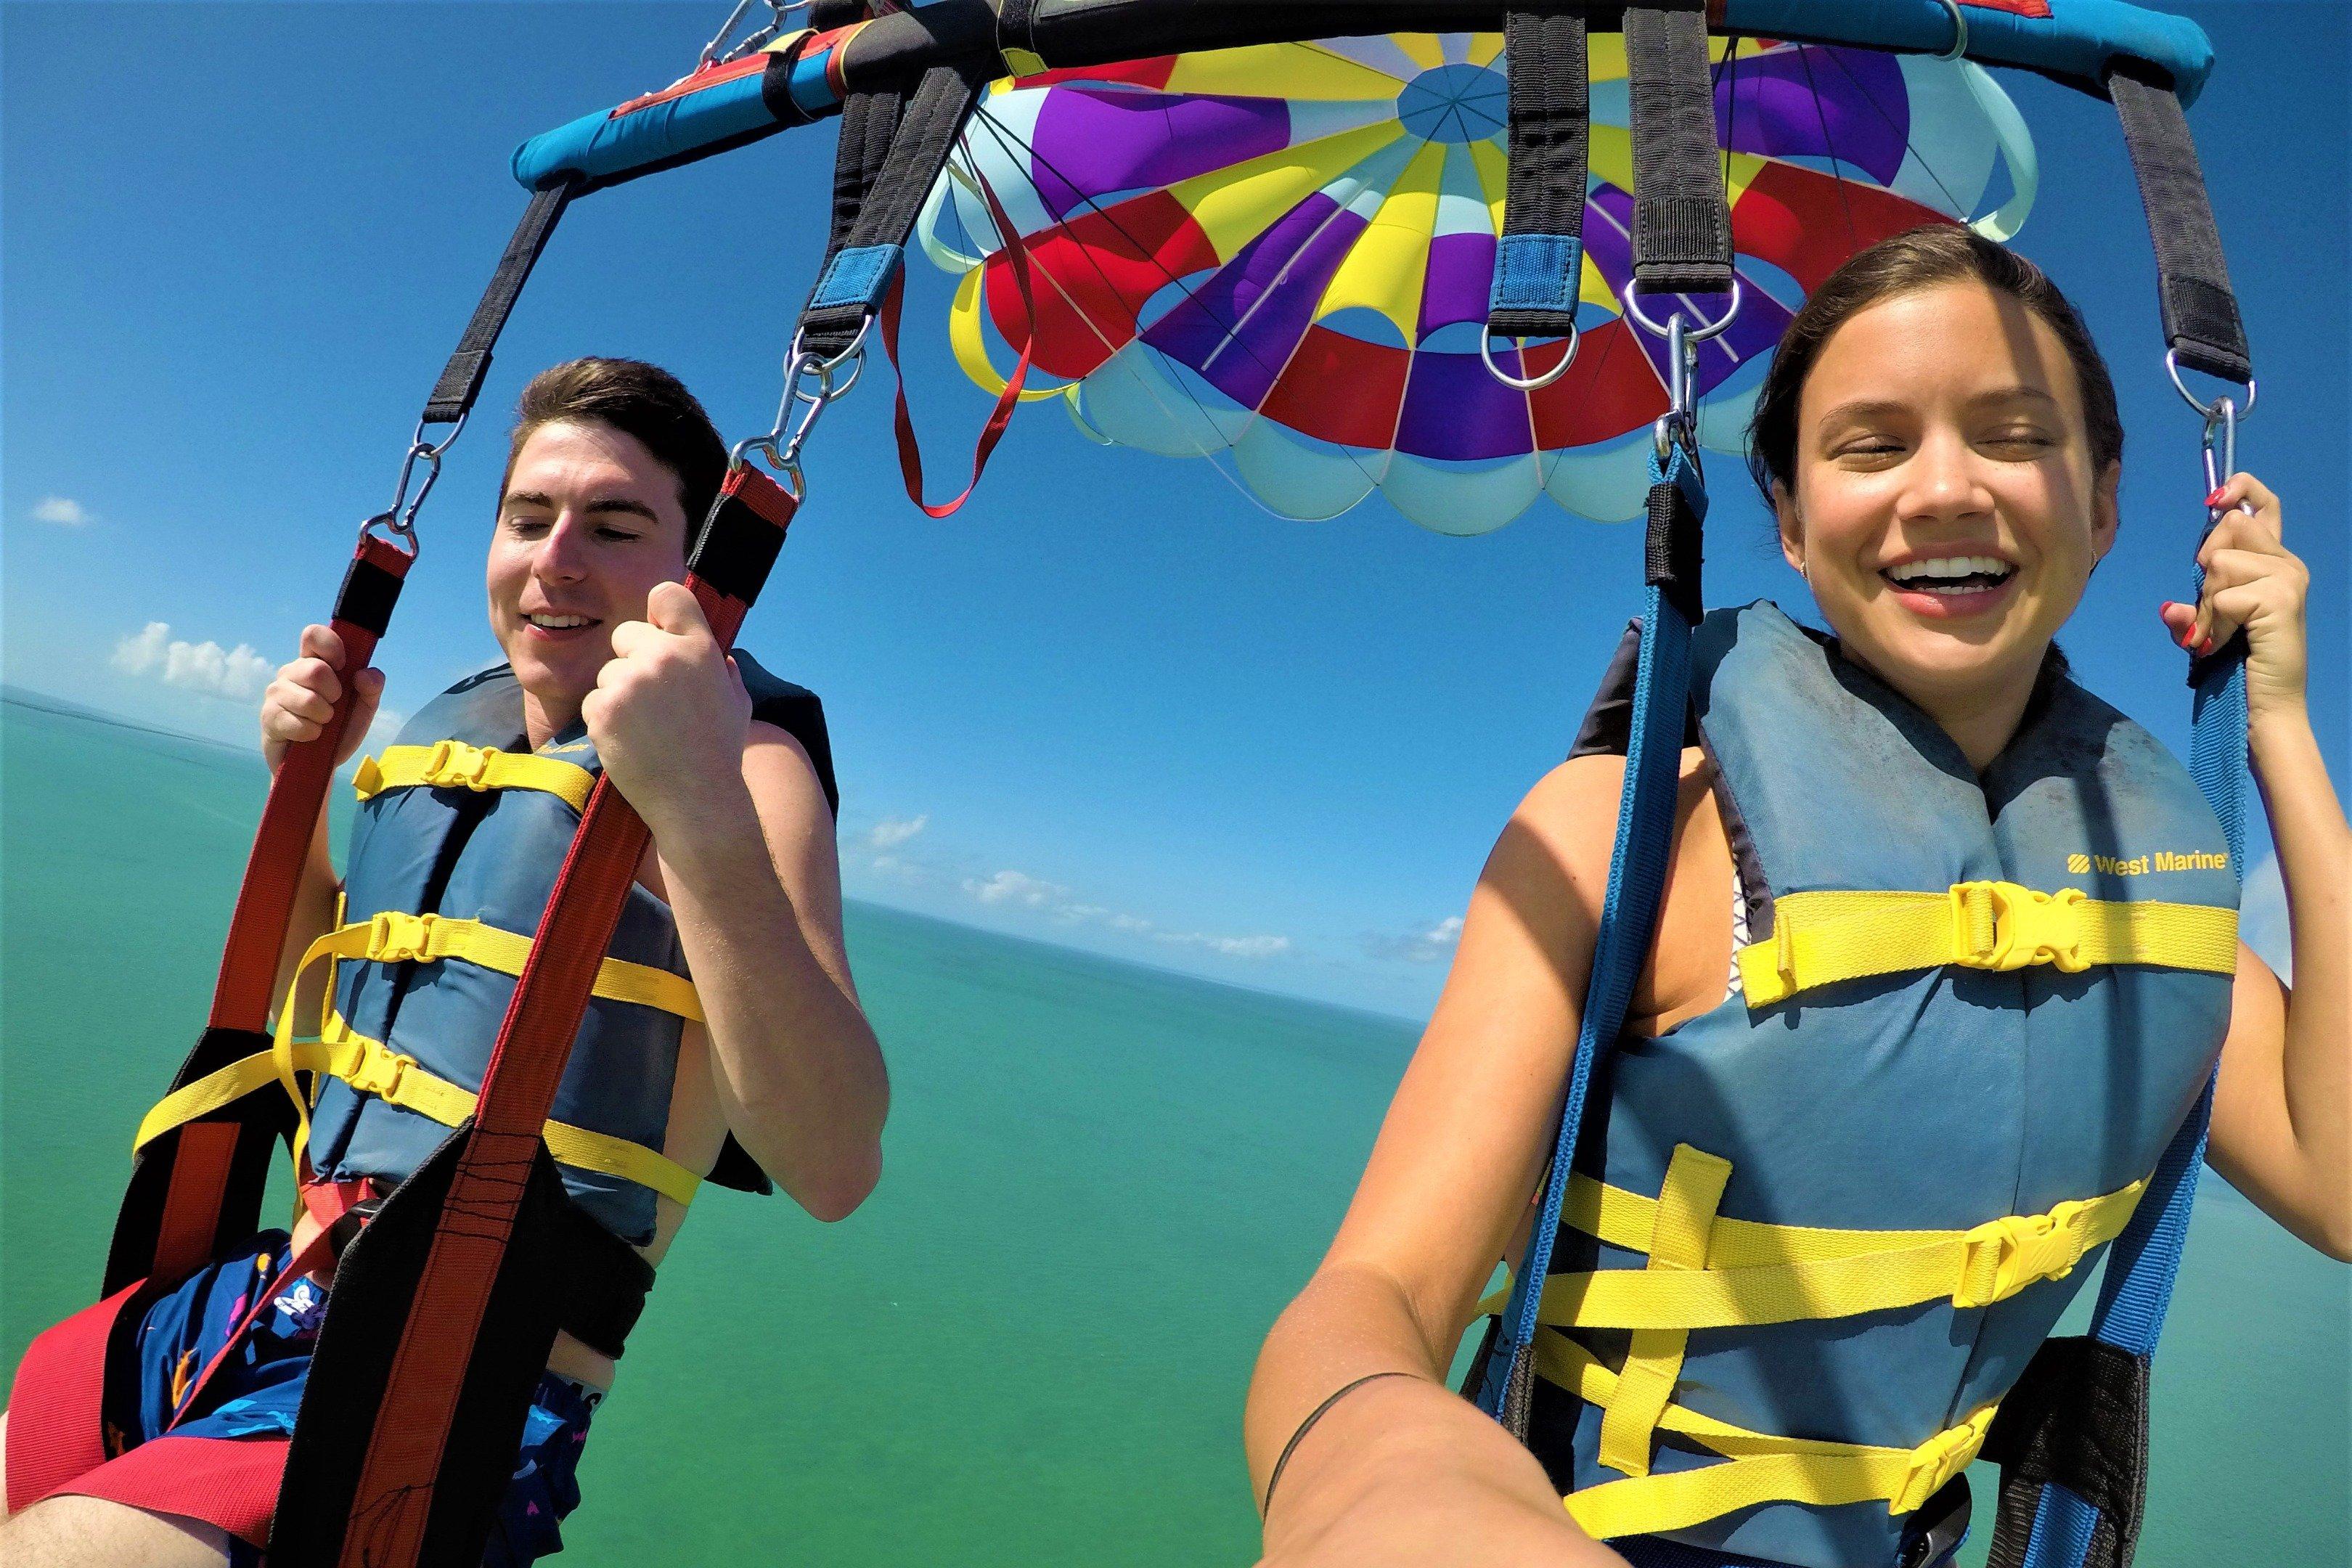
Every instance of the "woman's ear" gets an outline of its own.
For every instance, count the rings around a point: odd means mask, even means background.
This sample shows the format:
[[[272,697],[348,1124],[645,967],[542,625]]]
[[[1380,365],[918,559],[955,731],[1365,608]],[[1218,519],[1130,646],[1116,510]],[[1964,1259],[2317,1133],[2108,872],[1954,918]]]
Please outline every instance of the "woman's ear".
[[[2118,458],[2110,460],[2095,480],[2092,521],[2092,540],[2095,562],[2103,560],[2114,545],[2119,531],[2119,489],[2123,466]]]
[[[1802,523],[1792,490],[1787,483],[1775,479],[1770,491],[1783,554],[1788,563],[1802,576],[1807,575],[1803,544]]]

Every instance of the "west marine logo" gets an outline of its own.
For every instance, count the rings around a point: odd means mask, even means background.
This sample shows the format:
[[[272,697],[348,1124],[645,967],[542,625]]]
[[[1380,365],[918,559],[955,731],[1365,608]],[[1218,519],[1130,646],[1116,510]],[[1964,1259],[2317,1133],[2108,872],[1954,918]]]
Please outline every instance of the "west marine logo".
[[[2066,868],[2070,874],[2082,875],[2095,871],[2110,876],[2138,876],[2155,872],[2228,869],[2231,859],[2226,852],[2190,851],[2187,852],[2160,851],[2130,858],[2078,853],[2069,855]]]

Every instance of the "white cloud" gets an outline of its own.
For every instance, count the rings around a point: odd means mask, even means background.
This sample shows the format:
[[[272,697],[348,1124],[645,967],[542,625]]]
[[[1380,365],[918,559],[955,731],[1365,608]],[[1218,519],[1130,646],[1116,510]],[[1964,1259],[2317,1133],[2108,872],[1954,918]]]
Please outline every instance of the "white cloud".
[[[928,824],[928,814],[922,814],[910,818],[885,818],[876,824],[866,836],[867,847],[879,851],[887,851],[898,848],[921,833]]]
[[[1290,938],[1280,935],[1223,936],[1199,932],[1178,932],[1161,931],[1155,933],[1159,941],[1178,945],[1197,946],[1227,957],[1248,959],[1262,959],[1276,956],[1288,951],[1291,945]]]
[[[963,890],[984,904],[1017,904],[1032,908],[1044,906],[1050,900],[1061,900],[1069,889],[1015,870],[1001,870],[987,879],[967,879],[962,883]]]
[[[35,521],[64,527],[81,527],[94,521],[94,515],[78,501],[69,498],[53,495],[44,497],[33,506],[31,515]]]
[[[1402,934],[1370,932],[1363,940],[1364,950],[1372,957],[1420,963],[1438,963],[1449,958],[1457,944],[1464,922],[1461,916],[1452,916],[1427,927]]]
[[[258,696],[273,670],[271,663],[245,643],[226,650],[211,639],[197,644],[173,637],[167,622],[149,622],[140,633],[119,637],[110,660],[117,669],[134,676],[152,676],[170,686],[231,700],[250,700]]]

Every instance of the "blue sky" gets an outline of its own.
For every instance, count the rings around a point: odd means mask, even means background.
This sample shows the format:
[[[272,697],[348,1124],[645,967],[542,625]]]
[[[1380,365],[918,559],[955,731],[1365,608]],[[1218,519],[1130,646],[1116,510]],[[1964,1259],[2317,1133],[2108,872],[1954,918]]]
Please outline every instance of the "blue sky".
[[[1640,535],[1539,507],[1498,533],[1465,542],[1423,532],[1376,500],[1328,524],[1266,517],[1211,465],[1094,447],[1048,408],[1017,420],[977,501],[946,522],[913,511],[899,491],[880,381],[829,416],[809,457],[813,497],[744,642],[826,699],[842,765],[844,869],[853,895],[1255,986],[1398,1013],[1427,1008],[1483,854],[1519,795],[1560,755],[1638,592]],[[522,206],[506,162],[520,139],[676,78],[727,8],[722,5],[8,4],[0,8],[0,665],[9,684],[242,743],[258,679],[327,604],[358,519],[382,506],[415,413]],[[822,248],[833,133],[823,126],[594,196],[569,215],[499,351],[482,408],[425,517],[425,553],[381,659],[402,710],[492,657],[478,576],[508,409],[530,370],[584,352],[639,355],[677,369],[731,434],[766,426],[783,340]],[[2263,374],[2242,458],[2288,498],[2291,542],[2313,565],[2320,737],[2338,781],[2346,780],[2347,206],[2346,7],[2251,1],[2185,7],[2215,36],[2221,67],[2193,116]],[[2075,296],[2116,368],[2129,435],[2125,535],[2065,640],[2087,683],[2183,746],[2186,695],[2155,606],[2184,593],[2199,509],[2193,419],[2162,379],[2147,234],[2109,109],[2040,80],[2004,75],[2043,149],[2042,199],[2020,242]],[[985,405],[945,356],[946,279],[918,263],[908,316],[912,382],[938,478],[957,470]],[[1734,464],[1719,460],[1707,573],[1714,603],[1798,593]]]

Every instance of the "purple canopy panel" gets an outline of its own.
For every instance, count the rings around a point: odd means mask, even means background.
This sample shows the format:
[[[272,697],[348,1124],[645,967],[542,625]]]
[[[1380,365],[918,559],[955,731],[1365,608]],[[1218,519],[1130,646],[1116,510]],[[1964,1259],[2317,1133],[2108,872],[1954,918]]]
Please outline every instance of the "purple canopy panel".
[[[1900,61],[1883,52],[1805,45],[1742,58],[1718,71],[1715,96],[1718,134],[1735,152],[1770,157],[1833,159],[1853,165],[1882,184],[1891,183],[1903,165],[1908,140],[1909,105]]]
[[[1452,233],[1434,236],[1429,245],[1418,334],[1424,339],[1438,329],[1461,322],[1483,322],[1486,316],[1497,242],[1492,235],[1475,233]]]
[[[1165,186],[1282,149],[1291,135],[1287,106],[1278,100],[1160,93],[1061,84],[1047,90],[1032,139],[1031,169],[1039,197],[1058,221],[1091,197]]]
[[[1423,352],[1414,353],[1394,442],[1397,451],[1440,460],[1492,459],[1526,454],[1534,450],[1533,428],[1525,392],[1504,385],[1490,374],[1477,354]],[[1510,374],[1522,375],[1515,351],[1498,345],[1494,353],[1498,365]]]
[[[1365,227],[1365,220],[1318,191],[1244,246],[1237,255],[1142,335],[1155,348],[1195,370],[1242,406],[1255,409],[1273,384],[1312,321],[1314,311],[1330,280]]]

